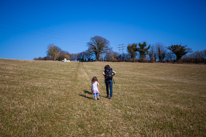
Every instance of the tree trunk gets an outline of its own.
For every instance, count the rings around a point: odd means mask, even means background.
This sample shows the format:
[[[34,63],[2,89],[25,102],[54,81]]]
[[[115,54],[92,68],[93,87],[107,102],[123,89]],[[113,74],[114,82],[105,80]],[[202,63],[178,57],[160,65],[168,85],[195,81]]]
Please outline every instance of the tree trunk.
[[[99,61],[99,54],[97,52],[96,57],[97,61]]]

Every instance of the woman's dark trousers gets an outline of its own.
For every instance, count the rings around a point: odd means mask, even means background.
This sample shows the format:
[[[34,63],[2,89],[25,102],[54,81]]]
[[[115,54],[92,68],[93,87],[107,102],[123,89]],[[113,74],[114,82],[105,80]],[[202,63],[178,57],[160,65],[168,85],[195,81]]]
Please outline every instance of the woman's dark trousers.
[[[113,80],[105,80],[106,87],[107,95],[107,96],[111,95],[110,96],[111,99],[113,92]],[[109,86],[110,88],[110,94],[109,93]]]

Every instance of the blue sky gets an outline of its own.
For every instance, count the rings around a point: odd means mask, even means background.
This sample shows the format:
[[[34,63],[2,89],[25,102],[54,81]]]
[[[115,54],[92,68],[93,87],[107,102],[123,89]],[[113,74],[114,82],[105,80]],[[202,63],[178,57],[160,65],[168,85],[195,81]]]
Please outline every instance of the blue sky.
[[[206,0],[70,0],[0,0],[0,58],[15,59],[26,59],[31,60],[36,57],[45,57],[48,45],[53,44],[70,53],[78,53],[88,49],[87,44],[90,40],[90,38],[97,35],[105,38],[110,41],[110,45],[114,51],[119,52],[118,45],[121,44],[125,44],[124,52],[126,52],[126,48],[128,44],[137,43],[146,41],[148,45],[153,45],[160,43],[166,47],[175,44],[186,45],[194,51],[206,49]]]

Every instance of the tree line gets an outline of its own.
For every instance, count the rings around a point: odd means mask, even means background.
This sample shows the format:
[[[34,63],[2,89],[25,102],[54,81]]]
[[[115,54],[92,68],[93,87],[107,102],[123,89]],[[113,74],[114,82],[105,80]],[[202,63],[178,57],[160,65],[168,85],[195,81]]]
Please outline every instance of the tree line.
[[[47,52],[47,56],[45,57],[34,58],[34,60],[56,60],[60,61],[66,58],[67,60],[84,62],[85,61],[113,61],[113,62],[117,61],[138,62],[164,62],[195,63],[206,63],[206,50],[193,52],[190,48],[187,48],[187,45],[173,45],[166,47],[159,43],[155,45],[149,45],[148,46],[146,42],[140,43],[127,44],[127,53],[122,53],[120,54],[112,50],[110,46],[110,42],[106,39],[100,36],[93,36],[87,44],[88,48],[87,50],[79,53],[74,54],[70,54],[69,52],[61,50],[58,46],[53,45],[49,45],[48,48]]]

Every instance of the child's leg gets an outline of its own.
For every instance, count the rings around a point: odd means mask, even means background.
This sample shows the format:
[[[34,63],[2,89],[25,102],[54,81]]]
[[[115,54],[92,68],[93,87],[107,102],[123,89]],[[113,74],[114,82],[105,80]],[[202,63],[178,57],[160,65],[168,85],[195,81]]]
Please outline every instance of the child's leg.
[[[94,93],[94,97],[96,100],[96,93]]]
[[[97,97],[98,99],[99,97],[99,93],[96,93]]]

